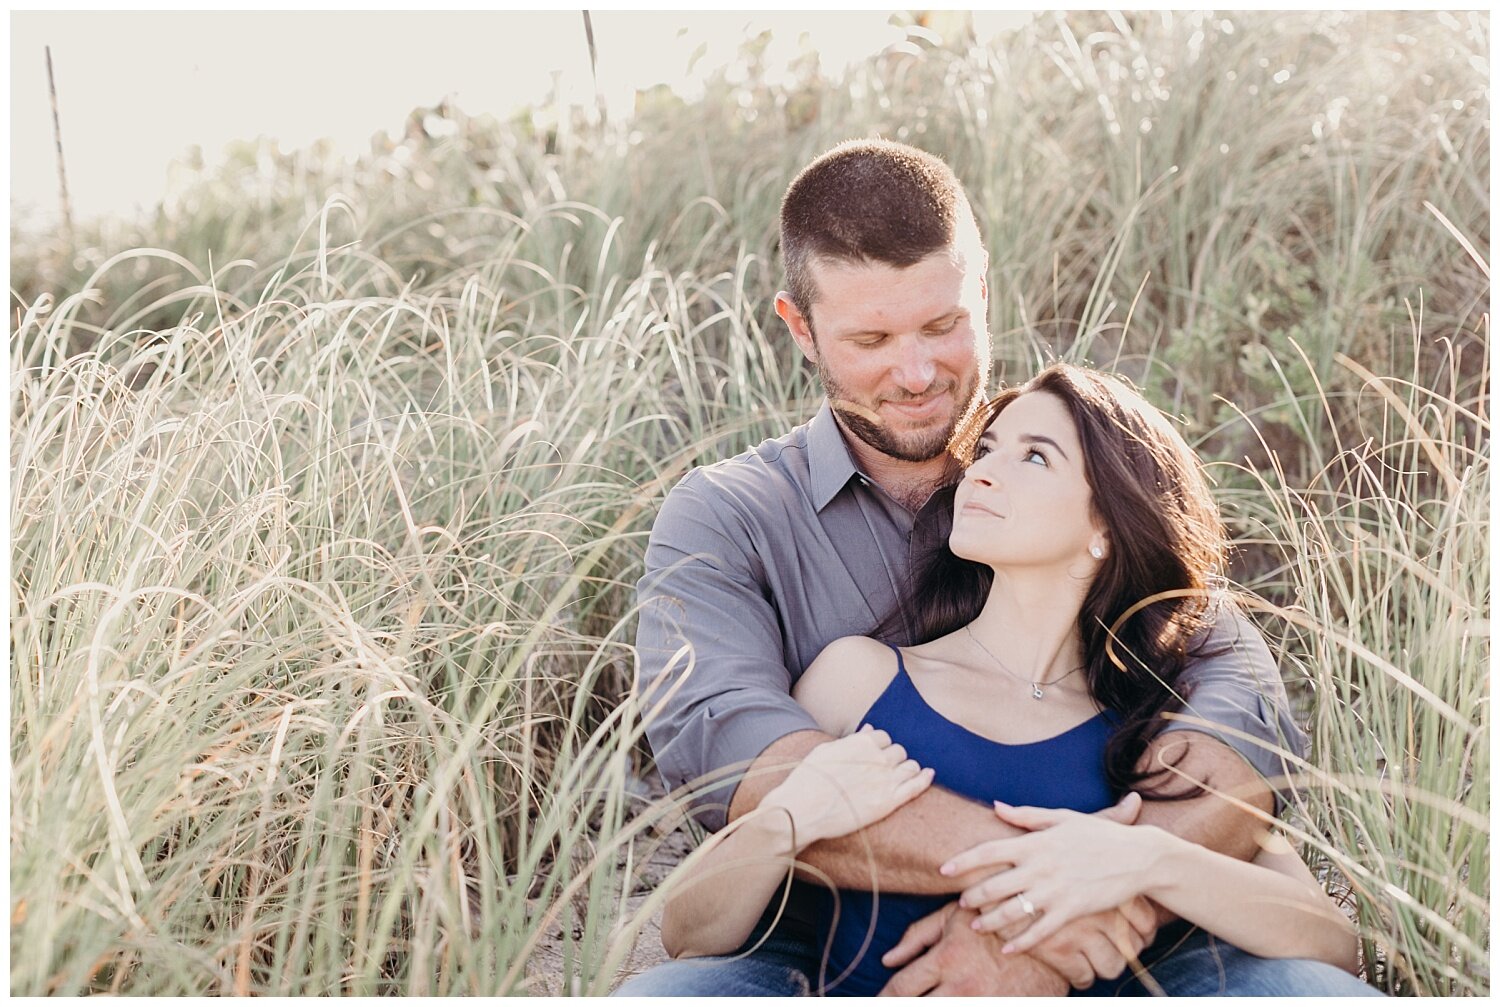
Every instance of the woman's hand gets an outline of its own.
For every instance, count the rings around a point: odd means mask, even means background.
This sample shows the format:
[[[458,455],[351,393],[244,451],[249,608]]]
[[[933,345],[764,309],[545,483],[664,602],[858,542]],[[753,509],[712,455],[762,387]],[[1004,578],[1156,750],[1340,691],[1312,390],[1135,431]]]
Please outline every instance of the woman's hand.
[[[996,801],[996,815],[1010,824],[1029,831],[1027,835],[983,843],[953,858],[940,869],[948,876],[985,867],[1008,867],[965,890],[959,904],[981,910],[973,926],[984,931],[1006,930],[1030,920],[1003,948],[1008,952],[1025,952],[1075,919],[1126,904],[1150,887],[1151,869],[1161,855],[1164,834],[1149,826],[1132,827],[1140,809],[1140,797],[1132,792],[1113,807],[1089,816],[1072,810],[1008,806]]]
[[[815,842],[852,833],[883,818],[924,791],[932,782],[934,770],[921,768],[886,732],[865,725],[858,732],[813,748],[786,779],[762,799],[760,809],[780,809],[790,814],[795,830],[795,845],[798,852]]]

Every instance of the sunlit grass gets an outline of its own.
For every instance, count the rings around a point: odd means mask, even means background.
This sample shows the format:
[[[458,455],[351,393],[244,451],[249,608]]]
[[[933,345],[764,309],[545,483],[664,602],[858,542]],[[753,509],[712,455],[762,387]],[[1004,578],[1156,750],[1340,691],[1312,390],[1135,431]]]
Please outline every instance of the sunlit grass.
[[[1259,595],[1282,602],[1260,606],[1285,662],[1294,667],[1314,741],[1293,820],[1311,841],[1307,852],[1334,866],[1352,893],[1371,979],[1394,991],[1423,995],[1485,992],[1489,909],[1489,427],[1484,386],[1462,400],[1440,390],[1453,372],[1432,374],[1429,385],[1377,376],[1342,356],[1339,360],[1365,383],[1355,411],[1360,419],[1309,484],[1293,485],[1274,467],[1253,471],[1253,488],[1225,494],[1247,541],[1271,544],[1283,561],[1255,585]],[[1325,409],[1316,399],[1304,408]]]
[[[723,340],[747,354],[763,353],[707,283],[645,271],[568,341],[498,327],[505,295],[467,279],[456,289],[331,301],[341,254],[321,247],[303,268],[290,267],[248,308],[188,320],[173,333],[107,334],[91,352],[68,356],[69,308],[34,310],[16,333],[13,546],[18,585],[13,601],[15,794],[12,863],[17,899],[15,989],[46,993],[125,985],[165,992],[440,992],[482,992],[521,941],[525,888],[507,877],[535,878],[540,901],[567,884],[586,826],[618,798],[628,764],[614,734],[585,743],[630,683],[633,663],[621,621],[631,604],[627,572],[660,493],[694,462],[718,455],[720,432],[740,439],[791,421],[760,398],[787,391],[742,380],[712,388],[709,378],[745,363],[712,361],[661,318],[675,307],[739,331]],[[447,944],[472,926],[488,939]],[[439,970],[431,956],[462,955]]]

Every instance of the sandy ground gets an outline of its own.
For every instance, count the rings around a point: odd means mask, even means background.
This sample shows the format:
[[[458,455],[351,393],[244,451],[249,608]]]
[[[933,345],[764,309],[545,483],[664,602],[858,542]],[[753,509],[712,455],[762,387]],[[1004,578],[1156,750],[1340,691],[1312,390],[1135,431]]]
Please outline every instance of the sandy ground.
[[[634,865],[632,889],[626,901],[625,919],[633,918],[649,895],[654,892],[694,846],[696,842],[685,828],[679,828],[667,835],[649,834],[634,843]],[[554,926],[545,934],[527,964],[526,983],[528,992],[533,995],[562,995],[564,936],[561,926]],[[611,989],[633,976],[667,959],[660,940],[660,909],[640,931],[628,956],[611,985]],[[652,779],[635,780],[632,788],[644,801],[652,801],[665,797],[666,789],[653,772]]]

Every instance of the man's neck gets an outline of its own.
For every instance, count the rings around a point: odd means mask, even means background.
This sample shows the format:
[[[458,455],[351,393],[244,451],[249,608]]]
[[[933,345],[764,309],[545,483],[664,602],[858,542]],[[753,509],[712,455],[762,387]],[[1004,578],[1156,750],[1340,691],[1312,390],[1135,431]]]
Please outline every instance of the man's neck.
[[[835,414],[838,429],[858,468],[895,500],[908,510],[914,513],[919,510],[935,490],[941,486],[949,474],[951,462],[946,452],[926,461],[914,462],[892,457],[873,448],[848,431]]]

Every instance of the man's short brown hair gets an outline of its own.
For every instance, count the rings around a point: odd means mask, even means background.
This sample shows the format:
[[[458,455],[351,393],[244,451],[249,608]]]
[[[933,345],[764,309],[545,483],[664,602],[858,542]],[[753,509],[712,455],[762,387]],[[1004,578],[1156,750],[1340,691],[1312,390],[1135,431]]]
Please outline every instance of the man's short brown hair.
[[[877,262],[899,267],[910,266],[958,241],[973,244],[971,267],[985,270],[987,262],[972,210],[958,178],[942,159],[908,145],[882,140],[854,140],[836,146],[806,166],[790,184],[780,207],[781,247],[790,298],[801,313],[807,317],[817,296],[808,265],[817,260],[840,262]]]

